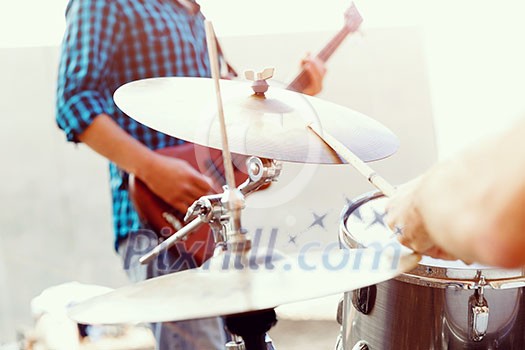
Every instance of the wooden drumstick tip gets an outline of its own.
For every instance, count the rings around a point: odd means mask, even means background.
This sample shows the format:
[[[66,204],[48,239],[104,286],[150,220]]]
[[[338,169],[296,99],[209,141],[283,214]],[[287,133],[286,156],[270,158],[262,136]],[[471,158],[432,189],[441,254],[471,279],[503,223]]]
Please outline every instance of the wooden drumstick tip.
[[[349,164],[351,165],[373,185],[382,192],[385,196],[390,197],[395,193],[395,187],[393,186],[380,176],[370,167],[341,142],[327,132],[326,130],[320,131],[318,125],[310,124],[306,126],[313,132],[342,158]]]

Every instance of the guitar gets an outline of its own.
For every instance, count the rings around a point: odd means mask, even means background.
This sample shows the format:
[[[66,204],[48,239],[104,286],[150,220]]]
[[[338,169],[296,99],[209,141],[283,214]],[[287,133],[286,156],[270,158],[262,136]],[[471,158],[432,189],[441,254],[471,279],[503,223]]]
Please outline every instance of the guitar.
[[[358,30],[363,20],[354,3],[352,3],[350,7],[345,12],[345,20],[344,25],[316,56],[321,62],[326,63],[336,50],[342,43],[348,35]],[[287,87],[287,89],[299,92],[303,91],[309,83],[309,77],[305,70],[302,70],[296,77]]]
[[[183,227],[185,214],[177,211],[150,190],[141,180],[130,174],[129,179],[129,191],[132,202],[142,222],[155,231],[161,238],[166,238],[173,234]],[[222,187],[225,183],[223,164],[222,151],[208,148],[190,143],[186,143],[182,145],[162,149],[155,151],[165,155],[185,160],[197,170],[211,178],[213,182],[214,190],[218,193],[222,192]],[[207,225],[203,225],[187,236],[185,240],[180,242],[170,249],[177,249],[178,254],[191,254],[195,262],[199,266],[213,254],[214,244],[213,238]],[[345,24],[315,57],[324,63],[328,60],[349,34],[355,32],[362,23],[362,18],[354,3],[345,12]],[[237,186],[244,182],[248,177],[245,165],[246,156],[232,154],[232,159],[234,164],[235,180]],[[288,85],[287,89],[300,92],[309,84],[309,76],[303,69],[292,82]]]

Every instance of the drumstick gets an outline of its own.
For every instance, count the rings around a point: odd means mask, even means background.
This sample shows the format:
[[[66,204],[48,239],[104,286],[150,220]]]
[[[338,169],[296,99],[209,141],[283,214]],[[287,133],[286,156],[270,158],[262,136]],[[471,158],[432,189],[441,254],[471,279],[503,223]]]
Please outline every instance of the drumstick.
[[[225,174],[227,184],[230,190],[235,189],[235,184],[234,173],[232,165],[231,153],[230,153],[226,128],[219,80],[220,76],[219,67],[219,60],[214,31],[211,21],[205,21],[205,27],[212,77],[215,84],[215,88],[217,101],[218,113],[220,125],[224,164]]]
[[[382,177],[378,174],[344,145],[325,130],[321,132],[317,126],[311,124],[307,127],[351,165],[362,175],[366,177],[369,182],[382,192],[385,196],[390,197],[395,193],[396,189]]]
[[[219,60],[217,45],[214,29],[211,21],[207,20],[205,22],[205,29],[212,76],[215,86],[215,88],[220,126],[222,146],[222,152],[224,163],[225,176],[230,195],[229,202],[230,210],[232,211],[233,225],[235,232],[241,232],[241,206],[235,192],[236,188],[232,159],[229,147],[225,120],[219,80],[220,79]]]

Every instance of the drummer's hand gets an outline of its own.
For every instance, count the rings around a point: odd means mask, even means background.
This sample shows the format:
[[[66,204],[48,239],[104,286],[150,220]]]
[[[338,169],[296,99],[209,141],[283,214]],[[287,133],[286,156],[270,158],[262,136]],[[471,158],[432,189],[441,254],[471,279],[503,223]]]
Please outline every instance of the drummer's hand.
[[[386,207],[387,213],[386,222],[391,229],[395,232],[400,243],[410,248],[418,253],[440,259],[451,260],[455,260],[455,258],[436,245],[427,231],[425,227],[424,221],[417,207],[417,190],[422,178],[416,178],[398,188],[394,196],[391,197]]]
[[[212,180],[196,171],[190,164],[183,160],[162,155],[152,152],[151,162],[142,179],[151,190],[169,204],[179,211],[185,213],[190,205],[196,200],[202,196],[207,195],[213,192],[212,184]]]
[[[303,58],[301,62],[301,66],[305,71],[309,78],[309,82],[307,86],[303,89],[302,93],[307,94],[312,96],[318,94],[322,90],[323,84],[323,80],[326,73],[326,69],[324,63],[319,59],[315,57],[311,57],[308,53],[305,58]]]

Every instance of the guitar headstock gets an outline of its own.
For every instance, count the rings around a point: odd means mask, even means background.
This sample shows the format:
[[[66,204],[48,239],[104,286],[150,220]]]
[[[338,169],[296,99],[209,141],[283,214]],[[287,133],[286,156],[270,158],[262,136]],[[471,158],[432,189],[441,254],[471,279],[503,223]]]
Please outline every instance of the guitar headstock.
[[[354,32],[358,30],[360,26],[363,21],[363,19],[356,6],[354,2],[353,1],[351,5],[345,12],[345,26],[351,31],[349,32]]]

